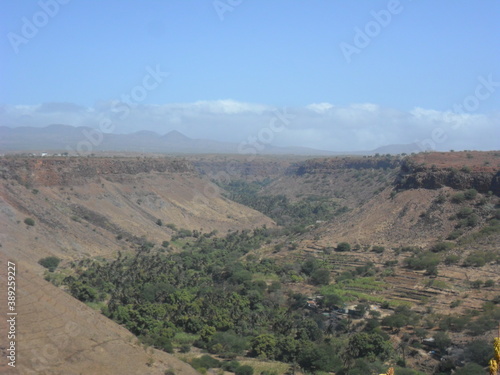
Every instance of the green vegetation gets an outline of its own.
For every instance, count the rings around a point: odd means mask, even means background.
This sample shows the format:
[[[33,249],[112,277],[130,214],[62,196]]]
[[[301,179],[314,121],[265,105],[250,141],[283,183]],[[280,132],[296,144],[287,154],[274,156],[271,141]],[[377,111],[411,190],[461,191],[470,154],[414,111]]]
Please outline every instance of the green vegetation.
[[[25,218],[24,221],[25,224],[29,226],[34,226],[35,224],[35,223],[34,219],[30,218]]]
[[[439,255],[432,252],[423,252],[412,256],[406,259],[405,262],[408,268],[418,270],[425,270],[430,273],[435,269],[440,262],[440,258]]]
[[[329,328],[327,317],[307,305],[307,296],[282,289],[282,285],[290,280],[292,274],[303,278],[316,285],[323,285],[324,298],[319,304],[332,306],[347,300],[385,301],[370,293],[385,289],[386,284],[375,277],[376,270],[373,264],[357,267],[350,276],[344,275],[333,285],[327,285],[331,274],[322,261],[311,257],[299,263],[293,262],[280,265],[269,259],[250,257],[244,262],[242,258],[252,250],[273,239],[274,232],[263,227],[252,231],[232,232],[221,238],[192,233],[183,251],[171,254],[157,250],[148,240],[131,256],[119,255],[116,260],[88,259],[75,263],[71,274],[62,280],[72,295],[84,302],[100,304],[104,314],[124,326],[140,338],[143,343],[168,352],[178,348],[183,352],[189,352],[191,344],[227,359],[244,356],[298,365],[308,372],[329,371],[342,372],[346,365],[358,368],[371,367],[394,356],[393,349],[388,336],[376,331],[361,334],[344,321],[337,329]],[[221,363],[207,355],[191,361],[192,365],[202,373],[211,368],[226,368],[241,374],[253,374],[253,367],[233,361]],[[363,313],[367,311],[368,306],[365,302],[356,308]],[[263,280],[273,280],[269,284]]]
[[[49,272],[54,272],[55,270],[58,266],[61,260],[57,257],[53,256],[48,256],[50,257],[46,257],[39,260],[38,263],[49,270]]]
[[[236,181],[232,181],[226,184],[219,184],[228,192],[227,197],[237,202],[243,204],[263,213],[276,221],[279,225],[292,227],[297,226],[302,227],[313,224],[319,220],[329,220],[335,216],[347,211],[347,207],[339,207],[337,203],[327,198],[318,196],[310,196],[296,202],[292,202],[284,195],[260,195],[259,191],[270,183],[270,180],[248,182],[241,180]]]
[[[458,192],[460,193],[456,193],[451,196],[451,202],[457,204],[463,203],[465,201],[465,197],[464,193]]]
[[[481,267],[488,263],[498,259],[498,255],[492,252],[486,251],[479,251],[479,250],[473,252],[466,257],[463,263],[464,266],[469,267]]]
[[[346,251],[350,251],[351,249],[351,247],[349,243],[345,242],[342,242],[338,244],[336,250],[342,252]]]

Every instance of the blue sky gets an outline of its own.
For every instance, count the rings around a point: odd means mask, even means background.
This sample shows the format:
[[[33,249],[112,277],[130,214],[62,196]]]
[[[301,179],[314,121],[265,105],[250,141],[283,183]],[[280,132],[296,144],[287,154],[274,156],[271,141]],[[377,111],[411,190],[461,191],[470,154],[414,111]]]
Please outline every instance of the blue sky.
[[[54,122],[97,127],[97,116],[107,112],[112,104],[135,92],[132,102],[133,111],[124,119],[116,120],[118,134],[146,128],[162,133],[175,128],[191,136],[235,141],[257,132],[268,123],[273,109],[286,107],[296,115],[295,123],[272,140],[277,145],[301,144],[316,148],[341,149],[350,144],[352,149],[373,148],[390,143],[407,143],[427,139],[436,127],[449,127],[447,141],[435,142],[438,149],[461,148],[490,149],[499,147],[498,127],[500,91],[500,2],[492,0],[400,0],[383,1],[199,0],[93,1],[71,0],[12,1],[0,0],[0,86],[0,125],[13,126],[29,125],[44,126]],[[149,89],[139,88],[151,70],[168,73],[160,77],[161,81],[146,80]],[[474,130],[463,124],[476,124]]]

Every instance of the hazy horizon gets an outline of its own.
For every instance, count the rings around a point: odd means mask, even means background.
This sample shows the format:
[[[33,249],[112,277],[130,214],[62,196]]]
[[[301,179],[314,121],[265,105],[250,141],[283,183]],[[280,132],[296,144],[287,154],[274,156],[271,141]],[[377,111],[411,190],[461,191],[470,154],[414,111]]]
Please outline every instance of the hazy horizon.
[[[2,15],[0,51],[4,57],[1,68],[0,126],[16,127],[27,126],[43,127],[53,124],[90,127],[119,135],[146,130],[162,134],[175,129],[189,137],[239,143],[255,137],[267,146],[301,146],[332,151],[371,150],[384,145],[418,143],[442,151],[453,149],[500,150],[499,131],[500,53],[497,48],[500,31],[499,2],[407,1],[312,2],[304,3],[254,1],[158,2],[110,1],[99,3],[53,0],[42,0],[34,3],[1,2]]]

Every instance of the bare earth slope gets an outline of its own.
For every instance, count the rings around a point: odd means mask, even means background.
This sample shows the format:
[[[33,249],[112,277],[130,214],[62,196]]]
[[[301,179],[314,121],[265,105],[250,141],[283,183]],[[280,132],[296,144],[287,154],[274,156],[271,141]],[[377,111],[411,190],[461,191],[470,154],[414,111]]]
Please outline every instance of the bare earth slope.
[[[17,269],[17,367],[13,369],[6,366],[7,332],[5,304],[3,299],[0,339],[0,373],[19,374],[103,375],[108,374],[163,374],[170,368],[178,374],[197,374],[191,367],[164,352],[143,348],[129,332],[46,281],[41,276],[44,270],[37,262],[43,257],[54,255],[67,261],[97,255],[111,257],[119,251],[128,250],[145,240],[157,243],[170,239],[173,231],[165,225],[172,222],[179,228],[224,232],[231,230],[275,225],[270,219],[259,213],[222,197],[209,181],[201,179],[190,163],[181,160],[160,158],[2,158],[0,163],[0,267],[2,300],[6,295],[7,260],[15,262]],[[25,224],[25,218],[33,218],[34,225]]]
[[[23,159],[0,160],[0,223],[2,230],[0,241],[7,254],[34,261],[49,255],[56,255],[62,258],[73,259],[86,256],[109,255],[130,248],[131,244],[146,240],[158,243],[169,239],[173,232],[165,225],[172,222],[179,228],[225,232],[229,230],[259,227],[265,224],[273,225],[272,221],[263,215],[249,208],[223,198],[211,182],[201,179],[188,162],[172,159],[120,159],[106,158],[74,159],[70,158],[50,159]],[[28,216],[35,221],[35,226],[28,226],[23,222]]]
[[[179,374],[196,375],[196,371],[183,362],[164,352],[143,348],[130,332],[111,321],[46,281],[29,269],[29,265],[24,262],[16,262],[17,280],[17,298],[16,303],[17,319],[16,332],[17,352],[16,367],[12,368],[5,363],[8,348],[5,344],[7,336],[6,315],[5,307],[2,302],[1,347],[0,374],[32,375],[75,375],[154,374],[163,375],[167,369],[172,369]],[[0,273],[2,281],[1,295],[6,296],[6,282],[7,260],[14,260],[0,252]]]

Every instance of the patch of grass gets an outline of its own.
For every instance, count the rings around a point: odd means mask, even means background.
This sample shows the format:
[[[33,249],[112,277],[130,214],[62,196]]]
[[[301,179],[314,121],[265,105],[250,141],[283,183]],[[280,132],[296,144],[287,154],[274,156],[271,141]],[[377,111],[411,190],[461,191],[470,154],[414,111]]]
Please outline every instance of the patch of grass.
[[[183,332],[177,332],[173,338],[171,340],[173,344],[178,344],[175,346],[180,346],[188,344],[190,345],[197,340],[199,340],[200,336],[196,334],[192,334]]]
[[[85,302],[85,304],[94,310],[99,311],[101,311],[101,308],[107,305],[103,302]]]
[[[263,281],[267,283],[268,282],[276,281],[280,281],[280,279],[278,275],[274,273],[254,273],[252,279],[254,281]]]
[[[251,366],[254,370],[254,374],[259,374],[262,372],[266,371],[270,373],[275,373],[281,375],[288,373],[290,369],[290,365],[281,362],[271,361],[248,360],[244,359],[246,360],[239,361],[242,366],[245,365]]]
[[[428,281],[425,284],[426,287],[430,287],[439,289],[443,289],[445,290],[450,289],[450,286],[445,282],[441,280],[436,279],[432,279]]]

